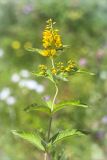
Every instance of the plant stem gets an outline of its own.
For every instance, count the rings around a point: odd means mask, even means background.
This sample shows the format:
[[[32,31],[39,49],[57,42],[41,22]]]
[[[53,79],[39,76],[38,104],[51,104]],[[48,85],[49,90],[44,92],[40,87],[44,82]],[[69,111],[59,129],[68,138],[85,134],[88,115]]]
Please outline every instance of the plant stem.
[[[49,143],[51,129],[52,121],[52,116],[50,116],[49,124],[48,131],[48,136],[47,139]],[[44,156],[44,160],[48,160],[48,152],[45,152]]]
[[[52,67],[55,68],[53,57],[52,59],[51,57]]]
[[[55,95],[53,99],[51,111],[53,111],[53,109],[55,102],[58,92],[58,88],[55,82],[55,86],[56,90]]]
[[[55,90],[55,94],[52,102],[51,111],[52,112],[54,107],[55,101],[58,94],[58,88],[56,82],[54,82],[56,91]],[[48,132],[48,137],[47,138],[48,142],[49,142],[51,130],[53,117],[52,116],[51,114],[49,121]],[[48,160],[48,152],[45,152],[44,156],[44,160]],[[54,62],[52,57],[51,60],[53,68],[55,67]]]
[[[44,155],[44,160],[47,160],[47,152],[45,152]]]
[[[50,138],[51,127],[52,125],[52,116],[51,116],[49,121],[48,134],[48,142]]]

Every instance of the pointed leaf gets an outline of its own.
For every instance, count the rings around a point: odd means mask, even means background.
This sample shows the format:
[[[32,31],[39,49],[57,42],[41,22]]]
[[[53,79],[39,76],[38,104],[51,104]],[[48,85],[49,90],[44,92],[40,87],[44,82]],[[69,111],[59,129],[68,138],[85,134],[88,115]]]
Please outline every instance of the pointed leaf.
[[[51,112],[50,108],[48,106],[44,105],[39,105],[36,103],[34,103],[30,105],[24,109],[26,112],[35,111],[46,112],[44,113],[50,114]]]
[[[76,135],[80,136],[85,134],[75,129],[71,129],[73,130],[68,130],[60,131],[53,136],[50,140],[50,142],[49,140],[50,144],[55,144],[60,141],[61,141],[66,138],[72,136]]]
[[[48,76],[46,77],[53,82],[54,83],[55,83],[54,78],[50,70],[48,68],[47,73]]]
[[[84,73],[90,75],[96,75],[94,73],[83,70],[80,69],[76,72],[79,73]]]
[[[26,48],[27,51],[33,52],[37,52],[37,48],[35,48],[29,47],[31,48]]]
[[[67,76],[62,74],[59,74],[54,76],[59,80],[61,80],[67,82],[68,81]]]
[[[42,75],[38,72],[32,72],[32,74],[38,77],[45,77]]]
[[[77,106],[75,107],[80,107],[87,108],[88,106],[84,104],[81,104],[80,101],[76,101],[70,100],[72,101],[64,101],[54,105],[54,108],[53,113],[54,113],[66,107]]]
[[[39,149],[43,151],[45,150],[44,146],[43,143],[44,145],[44,140],[37,134],[39,133],[32,132],[18,131],[14,130],[11,132],[15,135],[20,137],[21,138],[26,140],[34,145]]]
[[[36,52],[42,55],[43,55],[43,50],[42,49],[34,48],[26,48],[26,50],[32,52]]]
[[[58,50],[56,51],[62,50],[68,48],[70,48],[70,45],[63,45],[63,46],[55,50]]]
[[[63,45],[63,48],[70,48],[70,45]]]

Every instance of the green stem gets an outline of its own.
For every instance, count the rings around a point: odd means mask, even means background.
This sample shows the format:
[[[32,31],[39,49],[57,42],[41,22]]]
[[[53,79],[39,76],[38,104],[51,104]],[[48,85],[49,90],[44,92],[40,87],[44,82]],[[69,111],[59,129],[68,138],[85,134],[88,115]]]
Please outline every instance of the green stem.
[[[44,155],[44,160],[47,160],[47,152],[45,152]]]
[[[52,67],[55,68],[54,61],[52,57],[51,56]]]
[[[48,142],[50,138],[51,127],[52,125],[52,116],[50,116],[49,124],[48,133]]]
[[[52,122],[52,116],[50,116],[49,124],[48,131],[48,139],[47,137],[48,142],[49,142],[51,130]],[[48,156],[49,158],[48,153],[49,152],[45,152],[44,156],[44,160],[48,160]]]
[[[55,95],[53,99],[51,111],[53,111],[54,106],[56,98],[58,94],[58,88],[55,82],[55,86],[56,90]]]
[[[55,94],[52,102],[51,111],[52,112],[54,107],[55,101],[58,94],[58,88],[56,82],[54,82],[56,91],[55,90]],[[50,117],[48,131],[48,139],[47,137],[48,142],[49,142],[51,130],[53,117],[52,118],[52,114]],[[48,152],[45,152],[44,156],[44,160],[48,160]],[[52,57],[51,60],[53,68],[55,68],[54,62]]]

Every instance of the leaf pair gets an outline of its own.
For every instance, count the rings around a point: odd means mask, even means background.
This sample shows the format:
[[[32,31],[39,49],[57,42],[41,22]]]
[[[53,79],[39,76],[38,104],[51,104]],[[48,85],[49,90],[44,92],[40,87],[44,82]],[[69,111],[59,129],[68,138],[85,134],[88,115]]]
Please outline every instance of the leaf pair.
[[[42,49],[35,48],[29,47],[31,48],[26,48],[26,50],[32,52],[36,52],[40,54],[41,56],[43,51]],[[67,48],[71,47],[68,45],[64,45],[60,48],[55,50],[59,51],[57,50],[62,50],[66,48]]]
[[[39,134],[35,132],[31,132],[19,131],[13,130],[12,133],[17,136],[19,136],[21,138],[26,140],[35,146],[40,150],[43,151],[48,150],[46,149],[53,147],[51,146],[59,142],[68,137],[69,137],[77,135],[80,136],[85,134],[75,129],[71,129],[73,130],[66,130],[57,132],[54,136],[50,138],[49,142],[47,142],[41,138]]]
[[[80,107],[87,108],[88,106],[84,104],[81,104],[80,101],[76,101],[70,100],[72,101],[63,101],[59,103],[55,104],[54,103],[53,111],[51,111],[51,106],[45,105],[39,105],[36,103],[30,105],[26,108],[24,110],[28,112],[33,111],[37,111],[44,112],[49,115],[51,115],[57,112],[57,111],[61,111],[60,110],[65,108],[68,107]]]

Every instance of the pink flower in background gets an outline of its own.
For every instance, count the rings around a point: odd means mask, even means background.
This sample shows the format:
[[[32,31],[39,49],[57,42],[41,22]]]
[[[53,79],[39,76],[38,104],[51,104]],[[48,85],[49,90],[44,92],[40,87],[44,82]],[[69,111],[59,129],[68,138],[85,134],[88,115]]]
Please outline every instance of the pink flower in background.
[[[33,10],[33,6],[31,5],[25,5],[23,8],[23,13],[28,14],[32,12]]]
[[[48,95],[46,96],[44,96],[43,99],[45,101],[49,101],[50,100],[50,96]]]
[[[87,64],[88,63],[86,58],[82,58],[79,60],[79,64],[81,67],[85,67]]]
[[[99,60],[103,58],[105,54],[103,49],[99,49],[96,54],[96,58]]]

